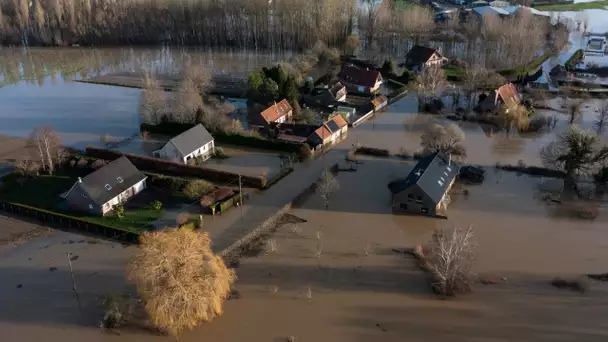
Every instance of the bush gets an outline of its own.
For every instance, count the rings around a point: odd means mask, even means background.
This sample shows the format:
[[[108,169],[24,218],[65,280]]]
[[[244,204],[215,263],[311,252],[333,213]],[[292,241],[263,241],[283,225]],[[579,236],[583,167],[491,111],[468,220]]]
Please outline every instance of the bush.
[[[126,156],[137,168],[144,171],[166,173],[177,176],[194,177],[203,178],[212,181],[227,183],[238,181],[239,175],[234,173],[206,168],[198,166],[188,165],[160,159],[117,151],[97,148],[89,146],[85,149],[88,156],[107,160],[114,160],[122,156]],[[265,188],[267,180],[263,177],[255,177],[243,175],[241,180],[245,186],[250,186],[258,188]]]
[[[118,218],[121,219],[124,217],[125,209],[123,204],[118,204],[114,206],[114,211]]]
[[[214,189],[214,185],[211,183],[204,180],[193,180],[188,183],[183,191],[186,196],[191,199],[199,199]]]
[[[158,211],[161,210],[163,205],[161,204],[163,203],[158,200],[156,200],[151,203],[151,206],[153,209]]]
[[[215,158],[222,159],[226,159],[230,157],[225,153],[225,152],[223,148],[219,147],[215,147],[214,156]]]
[[[182,191],[190,181],[187,179],[159,174],[152,173],[148,172],[143,173],[148,177],[147,180],[148,185],[154,186],[173,193]]]
[[[134,282],[143,301],[144,307],[154,325],[161,329],[165,329],[175,336],[186,329],[192,329],[203,322],[208,322],[222,314],[224,302],[230,294],[235,277],[234,271],[227,268],[223,260],[212,252],[209,234],[189,229],[166,229],[158,232],[145,232],[140,235],[139,248],[129,267],[129,279]],[[158,267],[162,263],[165,267]]]
[[[584,51],[581,49],[575,51],[571,57],[566,61],[564,65],[566,69],[571,70],[575,69],[576,65],[582,61],[584,57]]]
[[[390,154],[388,150],[387,149],[383,149],[361,146],[363,147],[358,147],[354,153],[361,154],[374,156],[383,157],[388,157]]]

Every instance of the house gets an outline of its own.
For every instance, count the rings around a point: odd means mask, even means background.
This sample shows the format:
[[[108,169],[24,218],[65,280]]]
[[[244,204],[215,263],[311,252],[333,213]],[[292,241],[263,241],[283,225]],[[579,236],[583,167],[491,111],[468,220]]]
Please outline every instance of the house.
[[[353,65],[354,64],[343,64],[339,73],[338,77],[347,88],[347,90],[362,93],[373,93],[378,91],[383,81],[381,74],[378,71]]]
[[[201,157],[205,160],[212,156],[214,152],[214,139],[201,123],[184,132],[170,140],[159,150],[153,152],[153,156],[163,159],[185,164],[190,160],[197,157]]]
[[[374,111],[377,111],[381,109],[387,105],[388,103],[388,99],[386,96],[382,95],[378,96],[371,100],[371,102],[374,108]]]
[[[479,108],[481,112],[487,112],[495,110],[498,107],[504,104],[506,104],[509,109],[521,103],[521,100],[517,88],[512,83],[508,83],[493,91],[479,104]]]
[[[459,172],[459,165],[451,161],[451,157],[446,155],[442,152],[438,152],[422,158],[409,174],[408,176],[402,179],[389,183],[389,188],[392,194],[392,203],[393,211],[399,213],[420,214],[434,217],[441,216],[445,216],[445,211],[449,202],[449,191],[455,180]]]
[[[439,48],[435,49],[419,45],[415,45],[406,55],[405,66],[408,69],[414,72],[420,72],[423,68],[433,66],[441,66],[447,63],[448,59],[442,56]]]
[[[308,105],[319,108],[332,108],[339,102],[344,102],[346,99],[347,91],[346,87],[339,82],[338,82],[331,87],[327,88],[317,89],[310,95],[303,98],[304,102]]]
[[[333,114],[337,115],[341,115],[347,122],[352,123],[356,116],[356,108],[349,107],[345,106],[338,106],[335,110]]]
[[[285,98],[279,102],[276,102],[272,105],[266,109],[261,112],[250,121],[249,125],[255,127],[260,128],[264,128],[268,127],[272,123],[283,123],[292,120],[293,116],[293,109],[289,102]]]
[[[142,173],[124,156],[123,156],[110,163],[83,178],[79,177],[77,181],[64,196],[70,208],[80,211],[96,215],[104,215],[112,210],[115,205],[125,202],[146,188],[146,176]]]
[[[324,123],[321,127],[314,131],[308,139],[309,145],[312,147],[316,147],[320,145],[333,144],[341,140],[344,136],[348,128],[348,124],[344,118],[340,115],[336,115],[329,120]]]

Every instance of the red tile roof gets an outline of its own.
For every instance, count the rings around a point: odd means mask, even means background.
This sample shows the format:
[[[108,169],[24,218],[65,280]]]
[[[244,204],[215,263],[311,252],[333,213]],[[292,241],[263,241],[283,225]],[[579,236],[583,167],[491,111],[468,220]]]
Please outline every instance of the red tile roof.
[[[381,95],[375,98],[371,101],[374,106],[375,109],[384,103],[385,103],[388,101],[387,97],[383,95]]]
[[[352,84],[373,88],[380,77],[380,73],[378,71],[360,67],[350,64],[343,64],[338,77],[345,82]]]
[[[289,103],[285,98],[278,103],[276,103],[260,113],[263,119],[268,123],[276,121],[280,118],[288,114],[293,109]]]
[[[324,142],[329,139],[330,139],[332,134],[330,130],[324,124],[313,133],[314,134],[318,136],[320,140],[321,140]]]
[[[495,101],[500,97],[505,104],[510,107],[519,104],[520,100],[518,92],[515,86],[511,83],[507,83],[496,90],[496,97]]]
[[[340,129],[348,125],[347,121],[340,115],[335,115],[330,121],[335,123],[337,125],[338,129]]]

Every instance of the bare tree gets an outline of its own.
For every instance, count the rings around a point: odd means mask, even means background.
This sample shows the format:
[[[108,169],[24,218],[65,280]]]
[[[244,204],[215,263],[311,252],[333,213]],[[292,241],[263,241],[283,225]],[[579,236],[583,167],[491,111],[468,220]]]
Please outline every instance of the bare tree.
[[[158,124],[166,113],[167,106],[167,102],[165,98],[164,90],[160,88],[157,81],[152,73],[148,72],[144,72],[143,76],[143,81],[144,87],[140,93],[139,110],[143,122],[154,125]]]
[[[466,156],[466,150],[462,142],[464,141],[465,135],[463,131],[456,124],[450,124],[446,126],[438,124],[431,124],[421,136],[421,146],[425,155],[440,152],[451,155],[458,159],[463,160]]]
[[[36,147],[41,159],[42,166],[49,174],[53,174],[55,168],[58,154],[58,150],[60,150],[60,138],[56,131],[51,126],[39,126],[34,129],[30,135],[30,140]]]
[[[440,230],[435,233],[426,262],[426,266],[432,274],[432,286],[437,293],[448,296],[470,291],[471,285],[471,279],[473,275],[472,266],[475,256],[475,246],[473,240],[474,233],[472,225],[465,229],[459,228],[455,228],[451,231]]]
[[[498,109],[500,116],[497,118],[502,120],[502,126],[508,134],[511,132],[512,128],[516,127],[520,131],[526,131],[529,126],[530,121],[526,107],[519,104],[515,104],[511,105],[503,104]]]
[[[353,35],[352,34],[347,37],[344,48],[345,48],[346,53],[350,55],[354,55],[358,48],[360,47],[361,43],[359,36]]]
[[[581,109],[583,102],[583,100],[579,98],[575,98],[577,99],[567,99],[566,102],[566,106],[567,112],[569,116],[569,123],[572,124],[577,120],[580,118],[581,113]]]
[[[335,194],[339,189],[339,184],[337,180],[333,174],[328,170],[324,170],[322,173],[320,178],[317,183],[317,190],[324,202],[325,209],[328,209],[330,200]]]
[[[171,119],[176,122],[183,123],[195,123],[198,112],[202,112],[204,105],[203,100],[197,86],[192,79],[185,78],[182,82],[178,90],[173,94],[171,103],[172,115]]]
[[[608,100],[603,100],[600,104],[598,108],[598,113],[596,118],[593,123],[595,129],[597,134],[600,135],[604,132],[605,129],[608,124]]]
[[[466,93],[466,97],[468,102],[468,108],[471,108],[476,94],[485,82],[484,81],[487,76],[487,71],[478,65],[475,64],[470,66],[465,69],[464,82],[464,89]]]
[[[134,282],[143,301],[144,307],[154,325],[176,336],[184,330],[193,328],[203,322],[207,322],[222,314],[223,303],[230,293],[235,277],[234,272],[227,268],[222,258],[212,253],[208,233],[176,228],[153,232],[145,232],[140,235],[139,247],[129,266],[129,279]]]
[[[419,99],[421,100],[422,104],[427,104],[429,100],[433,100],[441,96],[447,84],[447,79],[445,74],[443,70],[438,66],[431,66],[429,67],[425,67],[417,78],[417,86],[419,95]]]
[[[29,174],[34,171],[38,166],[39,165],[30,158],[31,157],[25,156],[16,160],[13,164],[13,165],[17,171],[20,176],[25,176]]]

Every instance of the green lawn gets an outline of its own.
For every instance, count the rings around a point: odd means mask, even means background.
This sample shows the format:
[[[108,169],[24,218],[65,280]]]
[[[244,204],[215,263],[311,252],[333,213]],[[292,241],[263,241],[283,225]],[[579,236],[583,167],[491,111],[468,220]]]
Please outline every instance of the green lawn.
[[[62,193],[69,190],[76,180],[75,178],[60,175],[54,176],[43,175],[32,178],[22,184],[17,182],[17,177],[10,175],[3,179],[3,182],[0,187],[0,199],[10,202],[61,214],[74,218],[89,222],[132,232],[137,232],[150,228],[150,223],[162,217],[164,210],[156,210],[148,206],[136,209],[126,210],[122,219],[112,213],[104,217],[88,215],[78,212],[74,212],[58,208],[59,204],[63,201],[59,196]]]
[[[586,2],[582,3],[560,4],[544,5],[534,6],[535,9],[542,11],[582,11],[588,9],[603,9],[605,10],[608,5],[608,0],[598,0],[600,1]]]
[[[461,81],[464,79],[465,73],[465,68],[450,64],[447,64],[442,67],[446,76],[448,80],[453,81]]]

